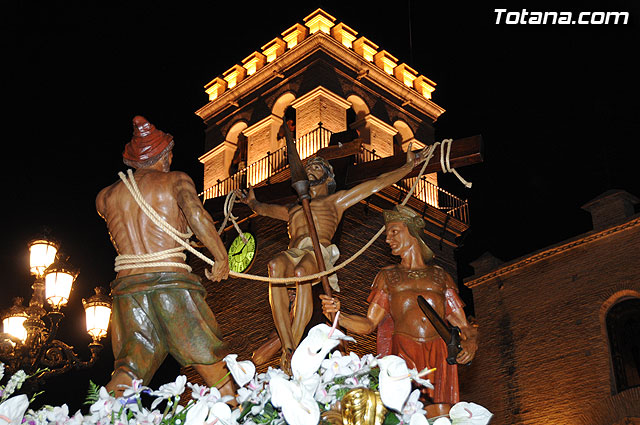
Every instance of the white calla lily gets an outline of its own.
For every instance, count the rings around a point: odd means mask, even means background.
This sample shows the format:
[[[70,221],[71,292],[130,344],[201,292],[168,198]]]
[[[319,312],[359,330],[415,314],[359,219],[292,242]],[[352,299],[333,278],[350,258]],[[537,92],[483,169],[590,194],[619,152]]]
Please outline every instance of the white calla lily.
[[[192,406],[188,409],[185,419],[185,425],[200,425],[204,424],[207,417],[209,413],[209,408],[206,402],[202,401],[198,401]]]
[[[493,414],[484,407],[474,403],[466,402],[460,402],[451,407],[449,414],[452,421],[457,425],[484,425],[488,424]]]
[[[428,425],[429,423],[426,417],[422,414],[414,414],[408,423],[410,425]],[[447,418],[441,418],[439,419],[444,419],[448,422],[442,422],[444,423],[438,425],[451,425]],[[433,423],[437,423],[437,421]]]
[[[237,423],[232,412],[230,407],[226,403],[218,402],[213,405],[209,410],[209,414],[206,420],[206,423],[214,423],[222,425],[234,425]]]
[[[380,396],[382,401],[385,406],[396,411],[401,412],[404,405],[411,391],[411,382],[408,369],[404,360],[396,355],[390,355],[378,360],[378,364],[380,368],[379,381]]]
[[[291,367],[294,377],[305,379],[317,372],[328,353],[340,343],[340,340],[355,341],[354,339],[346,335],[334,327],[330,327],[325,324],[320,324],[309,330],[308,335],[300,344],[292,356]]]
[[[6,425],[10,424],[15,425],[20,425],[22,421],[25,412],[29,405],[29,400],[27,396],[23,394],[15,396],[9,398],[0,404],[0,425]]]
[[[242,387],[248,383],[252,380],[255,374],[256,368],[252,362],[248,360],[239,362],[236,360],[238,355],[236,354],[229,354],[223,359],[232,375],[238,386]]]
[[[303,385],[295,381],[289,381],[276,375],[269,383],[272,396],[271,401],[274,407],[280,408],[287,424],[292,425],[314,425],[318,423],[320,418],[320,412],[318,404],[313,397],[313,393],[308,393]]]

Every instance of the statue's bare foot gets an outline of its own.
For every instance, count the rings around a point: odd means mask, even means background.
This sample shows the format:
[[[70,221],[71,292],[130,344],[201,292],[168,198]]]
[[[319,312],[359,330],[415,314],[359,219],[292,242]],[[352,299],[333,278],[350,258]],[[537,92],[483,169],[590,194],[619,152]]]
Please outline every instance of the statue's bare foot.
[[[280,361],[280,366],[281,368],[286,374],[291,375],[291,359],[293,354],[293,350],[291,349],[283,349],[282,355]]]
[[[275,356],[276,356],[281,347],[281,343],[279,337],[275,331],[269,335],[269,339],[253,353],[252,358],[254,364],[259,365],[265,364]]]

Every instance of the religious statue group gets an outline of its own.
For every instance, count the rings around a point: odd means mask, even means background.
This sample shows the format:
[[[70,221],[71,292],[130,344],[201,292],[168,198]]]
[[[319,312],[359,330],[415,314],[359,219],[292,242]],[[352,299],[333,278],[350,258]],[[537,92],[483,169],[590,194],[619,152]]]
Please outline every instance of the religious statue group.
[[[133,136],[124,148],[123,162],[135,170],[128,182],[125,178],[101,190],[96,199],[97,212],[104,219],[117,254],[117,277],[110,285],[113,298],[112,341],[115,360],[113,375],[105,388],[118,394],[135,379],[150,380],[169,353],[184,366],[192,366],[209,386],[217,385],[223,395],[234,395],[235,389],[222,360],[227,353],[227,347],[213,313],[205,301],[205,293],[200,277],[192,273],[176,237],[185,240],[193,233],[214,257],[215,265],[205,276],[213,281],[227,279],[229,272],[227,251],[216,230],[214,221],[200,201],[193,182],[187,174],[170,170],[174,141],[172,136],[159,130],[144,118],[137,115],[133,120]],[[457,364],[467,364],[474,358],[477,347],[477,329],[467,321],[456,284],[448,273],[434,263],[434,254],[423,240],[425,223],[419,214],[405,206],[399,205],[384,214],[387,244],[400,261],[379,271],[372,284],[367,313],[365,317],[340,313],[339,326],[358,335],[378,332],[378,355],[394,354],[402,357],[412,369],[436,368],[432,378],[435,388],[424,395],[429,402],[443,410],[459,401]],[[340,251],[331,241],[345,211],[362,200],[403,178],[425,159],[425,151],[413,152],[408,148],[406,163],[399,168],[348,189],[337,191],[332,166],[319,156],[306,161],[304,170],[309,184],[309,216],[298,202],[287,206],[259,202],[252,189],[237,192],[238,198],[258,214],[287,222],[290,239],[288,249],[274,256],[268,263],[269,276],[275,278],[308,276],[319,271],[316,253],[320,252],[327,270],[334,266]],[[289,368],[292,353],[300,342],[312,314],[312,280],[293,283],[296,289],[295,306],[290,310],[289,285],[269,282],[269,299],[282,353],[280,363],[284,371]],[[417,304],[419,295],[454,329],[459,330],[460,342],[455,360],[448,362],[448,346]],[[321,295],[323,312],[329,318],[340,311],[340,302],[335,296]],[[328,277],[330,286],[338,291],[338,277],[334,274]],[[310,231],[308,215],[316,229]]]

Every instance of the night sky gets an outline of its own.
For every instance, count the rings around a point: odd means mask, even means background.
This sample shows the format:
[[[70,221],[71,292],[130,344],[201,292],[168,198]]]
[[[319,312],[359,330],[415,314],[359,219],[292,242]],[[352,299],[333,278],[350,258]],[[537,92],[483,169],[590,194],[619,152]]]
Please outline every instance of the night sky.
[[[127,169],[121,162],[121,150],[131,137],[131,119],[139,113],[176,139],[173,168],[188,172],[201,190],[203,168],[196,158],[204,152],[204,125],[194,112],[208,101],[202,86],[320,7],[438,84],[432,100],[447,110],[435,124],[437,140],[482,134],[485,145],[485,162],[458,171],[474,184],[470,191],[448,175],[441,182],[448,191],[470,200],[472,227],[459,254],[463,264],[488,251],[505,262],[590,230],[590,216],[579,207],[606,190],[616,188],[640,196],[637,165],[640,118],[637,54],[640,10],[637,2],[582,2],[579,9],[563,2],[545,8],[537,4],[439,4],[406,0],[376,4],[339,1],[307,2],[262,2],[254,6],[247,2],[174,2],[168,7],[152,2],[48,2],[36,7],[25,1],[4,4],[2,18],[2,140],[4,149],[1,254],[2,270],[0,310],[8,309],[14,296],[30,297],[27,242],[47,227],[81,271],[73,291],[61,338],[85,354],[89,338],[85,333],[80,299],[91,296],[96,285],[107,287],[113,276],[114,252],[93,202],[99,189],[116,181],[118,171]],[[628,25],[497,25],[494,9],[503,7],[511,11],[629,11]],[[84,394],[88,378],[105,384],[111,359],[108,352],[98,368],[51,382],[47,401],[59,405],[70,398],[52,389],[78,382],[83,387],[72,392]]]

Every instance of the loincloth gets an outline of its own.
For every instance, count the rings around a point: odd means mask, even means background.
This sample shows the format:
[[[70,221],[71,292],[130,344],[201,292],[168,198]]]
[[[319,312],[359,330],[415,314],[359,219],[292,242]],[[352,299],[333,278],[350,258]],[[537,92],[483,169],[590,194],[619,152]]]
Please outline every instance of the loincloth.
[[[398,333],[394,333],[392,337],[392,353],[401,357],[405,360],[409,368],[414,368],[419,372],[425,368],[436,368],[435,372],[428,376],[434,386],[434,390],[428,389],[427,392],[434,403],[447,403],[452,405],[459,402],[459,390],[457,369],[457,365],[451,365],[447,363],[447,348],[445,342],[439,337],[433,339],[425,342],[417,341],[413,338],[407,335]]]
[[[315,257],[312,241],[310,237],[305,237],[300,241],[296,247],[290,248],[283,252],[290,260],[293,264],[295,268],[298,264],[306,254],[311,254]],[[334,244],[332,244],[326,247],[321,244],[320,245],[325,265],[327,270],[334,266],[340,255],[338,247]],[[337,275],[334,273],[328,277],[329,283],[333,290],[337,292],[340,292]],[[321,281],[313,281],[314,285]]]
[[[226,354],[227,348],[214,315],[204,299],[206,293],[197,275],[179,272],[156,272],[150,273],[136,274],[118,278],[111,283],[113,302],[111,325],[112,325],[112,342],[115,359],[115,369],[123,369],[148,382],[169,352],[181,365],[204,364],[212,364],[221,360]]]

